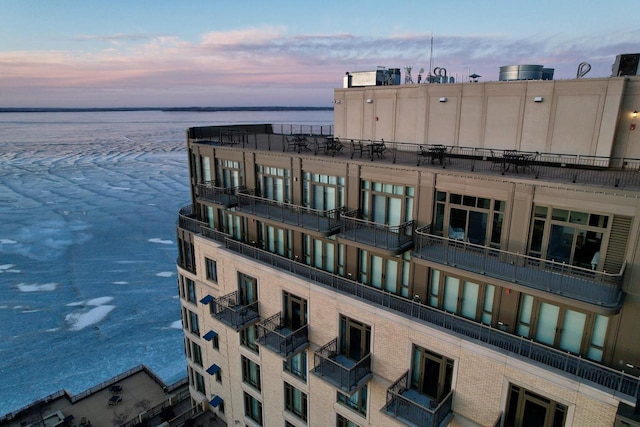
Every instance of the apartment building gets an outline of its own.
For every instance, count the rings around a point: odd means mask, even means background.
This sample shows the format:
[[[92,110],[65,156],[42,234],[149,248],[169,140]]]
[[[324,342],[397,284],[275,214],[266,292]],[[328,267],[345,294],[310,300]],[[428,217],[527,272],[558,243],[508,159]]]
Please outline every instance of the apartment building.
[[[577,426],[638,425],[636,410],[640,381],[640,300],[638,240],[640,225],[640,137],[635,127],[640,101],[640,77],[593,79],[350,87],[335,90],[334,126],[285,127],[265,124],[190,128],[187,132],[192,203],[180,210],[177,229],[179,286],[191,398],[232,425],[261,426]]]

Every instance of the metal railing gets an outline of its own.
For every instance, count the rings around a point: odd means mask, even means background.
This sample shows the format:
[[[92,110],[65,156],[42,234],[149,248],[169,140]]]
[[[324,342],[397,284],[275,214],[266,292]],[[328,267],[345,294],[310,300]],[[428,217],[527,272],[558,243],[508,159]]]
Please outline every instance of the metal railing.
[[[362,383],[368,380],[371,375],[371,354],[369,353],[350,367],[345,366],[339,362],[338,353],[337,337],[314,352],[314,364],[313,373],[322,378],[339,387],[349,393],[353,391]]]
[[[258,343],[264,346],[282,356],[287,357],[291,355],[297,350],[303,346],[308,344],[308,325],[304,325],[296,330],[293,331],[286,327],[286,322],[281,312],[261,321],[256,325],[258,329]]]
[[[409,371],[406,371],[392,386],[387,389],[387,399],[385,407],[385,411],[396,418],[402,418],[407,420],[416,425],[427,427],[438,427],[442,422],[452,411],[453,390],[451,391],[439,402],[433,401],[435,406],[428,408],[404,396],[403,393],[409,389]]]
[[[238,292],[235,291],[222,297],[214,299],[211,303],[213,307],[212,315],[217,319],[237,330],[259,319],[259,305],[257,301],[247,304],[242,304],[238,297]]]
[[[618,308],[621,304],[624,264],[619,272],[614,274],[592,270],[557,262],[483,246],[432,234],[430,225],[416,229],[416,245],[412,256],[447,265],[453,265],[460,269],[517,284],[533,289],[544,291],[603,307]]]
[[[265,198],[255,193],[255,190],[246,190],[238,193],[238,210],[262,217],[270,219],[290,225],[302,227],[326,234],[336,233],[340,228],[340,213],[343,209],[339,208],[328,210],[319,210]]]
[[[178,222],[178,227],[193,233],[200,233],[201,227],[207,225],[204,222],[197,220],[195,216],[192,212],[192,206],[188,205],[180,209],[179,213]]]
[[[168,398],[166,400],[159,404],[146,410],[145,412],[144,419],[149,420],[153,419],[162,413],[166,408],[178,405],[185,400],[190,398],[190,392],[188,388],[183,390],[175,395],[175,404],[171,403]],[[122,427],[130,427],[135,426],[140,424],[140,419],[136,417],[119,426]],[[185,382],[186,384],[186,377]]]
[[[292,124],[272,124],[273,133],[277,134],[290,135],[326,136],[333,136],[334,125],[314,125]]]
[[[212,182],[208,182],[195,185],[196,193],[196,197],[203,200],[227,207],[232,207],[238,204],[238,200],[237,193],[245,187],[235,187],[227,188],[221,187]]]
[[[281,256],[232,239],[228,235],[203,227],[203,234],[212,236],[211,238],[222,244],[229,250],[310,281],[320,286],[324,286],[384,308],[443,329],[462,337],[486,344],[496,349],[522,357],[565,374],[573,376],[590,383],[609,389],[612,395],[635,399],[640,396],[640,379],[624,372],[613,369],[537,342],[496,329],[417,302],[346,278]]]
[[[413,220],[404,223],[396,226],[382,224],[359,218],[360,214],[358,210],[351,210],[340,215],[342,226],[340,233],[340,237],[353,241],[365,244],[397,253],[410,249],[413,245],[413,240],[412,236],[414,224]]]

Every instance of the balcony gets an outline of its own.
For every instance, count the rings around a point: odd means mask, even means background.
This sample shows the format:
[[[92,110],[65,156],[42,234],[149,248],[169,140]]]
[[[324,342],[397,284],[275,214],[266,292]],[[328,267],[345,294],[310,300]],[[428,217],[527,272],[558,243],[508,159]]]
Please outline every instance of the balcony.
[[[178,227],[193,233],[199,234],[201,231],[201,226],[206,225],[206,223],[197,220],[195,214],[193,214],[192,205],[187,205],[180,209],[179,213],[178,222]]]
[[[256,195],[254,190],[247,190],[238,194],[238,211],[245,212],[251,214],[263,219],[267,219],[292,226],[299,227],[305,230],[305,232],[313,231],[323,236],[328,236],[337,233],[340,229],[341,225],[340,220],[340,208],[329,210],[318,210],[264,198]]]
[[[258,343],[272,351],[284,357],[289,357],[308,346],[308,325],[305,325],[296,330],[292,330],[285,325],[284,319],[281,312],[261,321],[257,324],[258,332]]]
[[[452,403],[453,391],[451,391],[439,402],[408,387],[409,381],[409,371],[397,380],[392,386],[387,389],[387,402],[384,409],[387,414],[396,418],[400,421],[413,425],[428,427],[435,427],[447,424],[452,414]]]
[[[342,227],[339,237],[351,241],[373,247],[378,250],[382,250],[394,255],[400,254],[412,248],[413,244],[412,234],[414,221],[409,221],[399,225],[393,226],[382,224],[359,218],[360,215],[358,210],[352,210],[341,215]]]
[[[245,305],[240,304],[237,295],[237,290],[220,298],[215,299],[211,304],[213,304],[213,311],[212,315],[217,319],[238,331],[251,324],[256,322],[259,318],[259,312],[258,301]]]
[[[237,193],[244,187],[237,187],[227,188],[221,187],[212,182],[208,182],[195,185],[196,197],[200,200],[208,202],[227,208],[231,208],[237,206],[238,202],[238,198]]]
[[[412,255],[418,258],[472,272],[537,290],[554,294],[601,307],[617,313],[621,306],[624,265],[619,273],[614,274],[586,269],[565,264],[460,241],[431,234],[429,225],[416,230],[416,247]]]
[[[371,354],[369,353],[359,361],[352,360],[337,352],[337,338],[318,349],[314,354],[314,364],[313,373],[330,383],[338,387],[346,393],[351,394],[367,382],[372,375],[371,370]]]

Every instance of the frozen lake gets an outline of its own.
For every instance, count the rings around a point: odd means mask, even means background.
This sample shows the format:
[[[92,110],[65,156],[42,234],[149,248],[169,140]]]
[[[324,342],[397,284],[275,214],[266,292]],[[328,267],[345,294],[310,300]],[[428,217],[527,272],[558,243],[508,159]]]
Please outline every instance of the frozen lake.
[[[19,409],[32,401],[64,388],[75,394],[139,364],[146,364],[169,384],[186,376],[175,266],[176,257],[175,224],[179,208],[190,203],[184,129],[193,126],[240,123],[332,124],[333,111],[172,113],[147,111],[143,112],[0,113],[0,296],[0,415]]]

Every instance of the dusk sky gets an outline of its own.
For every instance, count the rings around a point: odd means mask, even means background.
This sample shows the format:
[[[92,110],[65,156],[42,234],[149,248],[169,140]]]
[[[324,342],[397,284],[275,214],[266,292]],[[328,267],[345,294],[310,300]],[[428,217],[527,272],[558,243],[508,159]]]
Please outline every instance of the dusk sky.
[[[459,80],[474,72],[482,76],[479,81],[498,80],[500,65],[538,64],[555,69],[555,79],[575,78],[579,63],[588,62],[592,67],[586,78],[609,77],[616,54],[640,52],[640,25],[637,0],[593,1],[589,0],[485,1],[364,1],[324,0],[319,2],[252,0],[235,1],[93,0],[0,0],[0,107],[291,106],[331,106],[334,88],[342,86],[342,76],[348,71],[375,70],[378,66],[403,69],[412,65],[414,81],[420,68],[442,67]],[[430,48],[433,37],[433,56]]]

